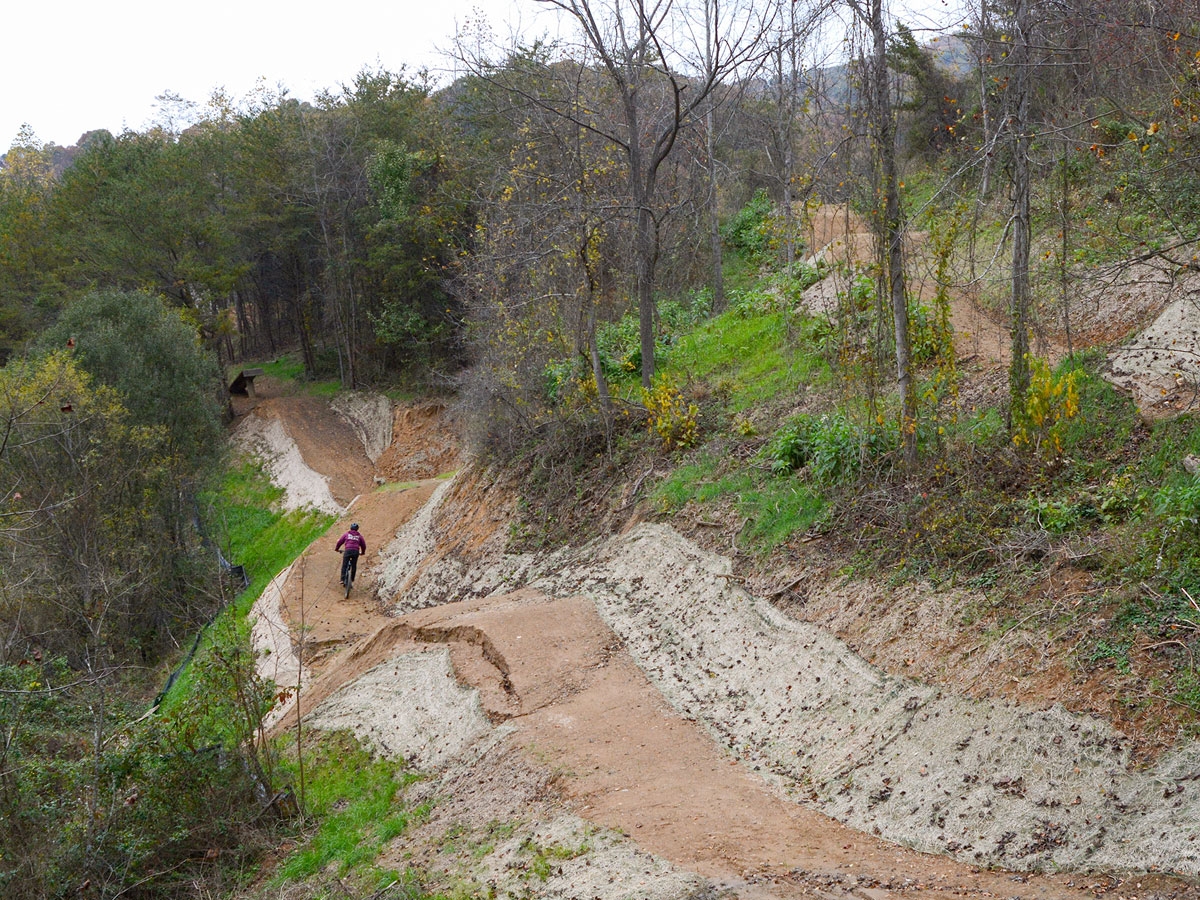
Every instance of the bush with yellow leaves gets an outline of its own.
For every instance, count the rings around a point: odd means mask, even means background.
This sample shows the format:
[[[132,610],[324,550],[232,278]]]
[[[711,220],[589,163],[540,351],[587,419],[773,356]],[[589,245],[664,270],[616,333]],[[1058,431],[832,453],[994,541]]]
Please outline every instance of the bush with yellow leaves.
[[[1062,454],[1062,434],[1066,422],[1077,415],[1080,408],[1078,383],[1080,372],[1076,369],[1056,375],[1045,359],[1029,356],[1030,374],[1030,385],[1022,407],[1013,410],[1012,440],[1016,447],[1029,447],[1047,457],[1056,458]]]
[[[666,375],[657,376],[651,389],[642,389],[643,403],[649,415],[649,428],[662,440],[664,449],[668,451],[695,446],[699,436],[698,428],[699,408],[695,403],[686,403],[677,385]]]

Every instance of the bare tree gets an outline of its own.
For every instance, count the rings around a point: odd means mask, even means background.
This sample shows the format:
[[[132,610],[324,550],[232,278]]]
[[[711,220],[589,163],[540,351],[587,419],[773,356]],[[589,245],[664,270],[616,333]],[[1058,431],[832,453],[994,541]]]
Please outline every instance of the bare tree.
[[[802,164],[798,162],[797,140],[802,128],[802,120],[811,99],[815,74],[806,70],[805,51],[819,19],[827,11],[823,3],[784,2],[775,23],[762,72],[769,79],[771,100],[767,130],[767,154],[783,219],[783,262],[790,267],[795,261],[798,226],[795,207],[801,175]],[[815,181],[815,174],[808,179],[810,190]]]
[[[603,72],[615,93],[621,117],[613,122],[589,116],[579,125],[600,134],[619,148],[627,168],[627,199],[634,221],[633,251],[639,319],[642,385],[649,388],[654,374],[655,324],[654,294],[660,245],[658,232],[662,214],[659,204],[659,175],[683,131],[708,113],[715,88],[742,68],[757,61],[769,31],[770,14],[757,14],[749,2],[716,0],[538,0],[564,14],[577,28],[581,43],[575,49],[581,60]]]
[[[1031,297],[1030,274],[1031,232],[1030,117],[1029,0],[1014,0],[1013,45],[1009,57],[1012,69],[1011,86],[1013,94],[1009,125],[1011,143],[1013,188],[1012,251],[1010,398],[1010,422],[1013,411],[1024,406],[1030,383],[1029,338]]]
[[[866,80],[877,170],[876,199],[878,214],[875,219],[880,248],[881,280],[892,308],[895,343],[895,356],[897,387],[901,397],[901,429],[905,464],[911,466],[917,461],[916,427],[918,414],[916,390],[912,370],[912,359],[903,246],[905,226],[900,202],[895,123],[887,61],[888,37],[884,16],[884,0],[846,0],[855,16],[867,30],[872,52],[866,63]]]

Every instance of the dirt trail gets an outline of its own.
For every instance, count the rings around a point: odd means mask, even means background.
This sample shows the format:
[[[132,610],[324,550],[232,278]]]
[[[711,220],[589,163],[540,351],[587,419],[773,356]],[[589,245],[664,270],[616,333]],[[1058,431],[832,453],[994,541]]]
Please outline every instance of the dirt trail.
[[[559,558],[510,558],[487,550],[503,543],[504,511],[476,506],[467,521],[440,522],[434,513],[447,488],[428,480],[411,489],[382,488],[360,497],[327,537],[316,542],[260,602],[260,618],[277,623],[263,665],[282,685],[305,684],[297,701],[275,712],[275,728],[291,727],[299,714],[313,727],[351,729],[384,753],[401,756],[430,776],[420,789],[437,802],[428,822],[392,848],[398,866],[420,862],[437,887],[449,890],[462,883],[491,884],[497,895],[594,898],[710,896],[715,887],[748,898],[819,896],[880,900],[899,892],[935,897],[1071,898],[1102,895],[1178,897],[1200,895],[1188,884],[1162,879],[1015,875],[915,852],[848,827],[784,795],[778,764],[750,747],[758,738],[709,716],[724,696],[775,702],[773,676],[759,665],[760,648],[745,641],[742,659],[724,659],[722,650],[680,640],[688,612],[653,610],[655,596],[689,606],[693,562],[676,569],[667,542],[649,532],[644,539],[662,547],[660,584],[629,569],[571,569]],[[278,435],[292,436],[309,471],[352,457],[353,429],[308,426],[323,417],[311,404],[270,397],[263,412],[284,421]],[[337,591],[338,556],[329,549],[350,518],[359,521],[372,549],[349,601]],[[692,711],[686,698],[663,695],[671,678],[699,678],[714,697]],[[545,877],[530,878],[532,847],[552,848],[555,865]],[[421,455],[418,416],[396,442],[408,447],[407,459]],[[620,601],[582,595],[575,587],[609,585]],[[723,622],[729,598],[719,593],[707,601]],[[720,673],[744,667],[750,688]],[[810,739],[801,738],[791,750],[772,737],[793,760]],[[731,637],[744,641],[745,628],[730,617]],[[397,471],[404,463],[386,451],[379,456]],[[638,619],[638,609],[660,618]]]
[[[1158,419],[1200,410],[1200,277],[1162,262],[1119,262],[1102,265],[1074,267],[1070,273],[1070,344],[1075,350],[1100,346],[1108,354],[1104,376],[1119,389],[1129,394],[1145,419]],[[1003,316],[992,317],[960,289],[952,288],[949,295],[950,316],[960,361],[982,369],[1007,368],[1011,354],[1009,324]],[[816,259],[859,267],[874,260],[874,241],[865,222],[843,205],[821,205],[812,215],[806,237]],[[906,252],[911,294],[924,301],[934,298],[937,288],[927,234],[913,231],[908,237]],[[845,275],[837,270],[805,293],[804,302],[813,311],[832,312],[849,287]],[[1033,352],[1054,362],[1066,358],[1068,345],[1066,322],[1042,322],[1034,339]]]
[[[422,640],[449,640],[456,671],[480,688],[489,717],[517,725],[514,741],[554,764],[561,772],[556,782],[580,816],[630,836],[642,848],[747,896],[795,896],[814,886],[917,891],[928,897],[998,894],[1029,897],[1072,897],[1065,879],[1021,878],[1022,887],[1015,889],[1012,876],[971,869],[874,839],[774,794],[759,777],[719,748],[705,731],[673,709],[620,648],[620,641],[585,598],[558,599],[528,591],[422,611],[405,618]],[[498,680],[505,686],[502,693],[487,688]],[[483,647],[469,635],[487,635]]]
[[[813,252],[812,257],[830,264],[843,263],[859,266],[870,264],[875,258],[874,238],[865,220],[842,204],[826,204],[817,208],[810,217],[806,239]],[[950,290],[949,309],[958,355],[965,360],[977,360],[985,366],[1006,367],[1012,354],[1007,322],[996,321],[960,290]],[[907,237],[906,252],[910,293],[922,301],[932,301],[938,288],[933,272],[933,262],[928,253],[928,234],[912,231]],[[836,308],[836,294],[849,288],[843,277],[835,273],[806,292],[805,302],[812,310],[827,311]],[[1054,360],[1066,357],[1066,349],[1056,342],[1042,338],[1035,351]]]
[[[282,592],[281,608],[289,623],[304,623],[305,646],[309,666],[318,667],[323,656],[372,634],[389,621],[374,599],[380,545],[392,535],[427,502],[438,482],[427,479],[415,487],[402,490],[384,489],[358,498],[324,538],[312,545],[302,556]],[[361,533],[368,539],[368,553],[360,558],[351,596],[345,599],[339,580],[342,556],[333,551],[337,536],[345,532],[352,522],[359,523]]]

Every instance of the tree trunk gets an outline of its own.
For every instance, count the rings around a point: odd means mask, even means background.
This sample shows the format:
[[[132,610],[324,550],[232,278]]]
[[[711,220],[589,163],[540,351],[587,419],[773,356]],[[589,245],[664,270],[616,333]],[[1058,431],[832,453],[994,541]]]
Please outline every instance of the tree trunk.
[[[655,328],[656,322],[654,299],[655,237],[651,213],[643,200],[638,202],[636,224],[635,247],[641,359],[641,382],[643,387],[650,389],[655,372]]]
[[[723,280],[723,258],[719,216],[719,202],[715,156],[715,149],[713,103],[710,101],[706,116],[706,136],[709,183],[708,201],[710,218],[710,241],[712,261],[712,303],[711,312],[715,314],[723,311],[725,306],[725,298]]]
[[[1013,69],[1012,82],[1015,102],[1010,123],[1013,151],[1013,188],[1014,194],[1011,302],[1011,343],[1009,424],[1011,429],[1014,414],[1024,406],[1030,385],[1029,340],[1031,293],[1029,270],[1031,240],[1029,98],[1028,46],[1029,0],[1014,0],[1015,37],[1010,58]]]
[[[892,308],[895,342],[897,388],[901,398],[901,429],[903,456],[906,466],[913,467],[917,461],[916,429],[918,417],[915,383],[912,376],[911,349],[903,253],[904,228],[899,193],[899,181],[896,157],[895,134],[886,56],[887,38],[883,20],[883,0],[871,0],[869,23],[873,41],[873,89],[876,111],[878,148],[884,203],[882,237],[884,248],[887,291]]]
[[[1068,162],[1068,148],[1064,145],[1061,162],[1062,189],[1060,213],[1061,217],[1061,243],[1059,265],[1062,311],[1068,358],[1073,359],[1073,342],[1071,328],[1070,301],[1070,291],[1068,271],[1068,259],[1070,235],[1070,178]]]
[[[651,210],[649,204],[653,186],[647,183],[645,152],[641,145],[640,124],[636,85],[627,88],[625,107],[630,138],[628,148],[630,193],[636,213],[634,241],[634,258],[638,306],[641,361],[641,385],[647,389],[651,388],[655,369],[655,315],[654,302],[655,236]]]

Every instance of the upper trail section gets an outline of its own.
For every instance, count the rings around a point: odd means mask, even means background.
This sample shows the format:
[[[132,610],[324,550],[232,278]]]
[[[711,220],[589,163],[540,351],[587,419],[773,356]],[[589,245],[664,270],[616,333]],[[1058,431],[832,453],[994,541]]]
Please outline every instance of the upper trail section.
[[[252,397],[233,397],[233,441],[263,461],[275,483],[287,492],[283,503],[289,508],[312,507],[335,514],[342,514],[357,497],[371,491],[377,484],[414,481],[450,472],[462,464],[453,430],[444,419],[445,406],[438,401],[395,406],[384,397],[364,394],[340,395],[333,403],[315,396],[284,390],[276,380],[259,376]]]
[[[1144,418],[1162,418],[1200,410],[1200,275],[1178,272],[1162,263],[1139,262],[1070,270],[1065,305],[1056,286],[1057,310],[1041,312],[1031,351],[1055,363],[1080,350],[1100,347],[1107,355],[1103,373],[1115,386],[1131,395]],[[813,252],[809,259],[830,265],[832,273],[805,292],[803,303],[812,312],[836,313],[839,298],[849,291],[848,275],[873,263],[876,243],[866,221],[843,204],[820,206],[809,218],[806,239]],[[974,273],[960,271],[949,278],[955,283],[944,285],[959,358],[982,368],[1007,368],[1012,354],[1007,310],[987,311],[977,301],[990,270],[1004,267],[991,260]],[[929,233],[910,231],[905,245],[910,295],[923,302],[931,301],[939,290]],[[1004,296],[1008,286],[998,286],[993,293]]]
[[[240,432],[277,421],[275,458],[299,457],[303,465],[271,466],[275,478],[301,477],[288,496],[312,494],[326,464],[335,476],[324,482],[343,519],[277,579],[256,608],[260,671],[300,694],[272,714],[272,727],[346,728],[430,776],[413,790],[437,800],[429,818],[390,850],[397,866],[413,865],[430,874],[431,888],[489,884],[498,897],[685,898],[726,890],[744,898],[842,897],[883,900],[894,895],[1043,898],[1200,896],[1194,885],[1156,875],[1038,875],[1003,871],[1047,867],[1077,872],[1158,870],[1200,875],[1198,758],[1187,748],[1144,773],[1132,769],[1119,737],[1100,722],[1061,710],[971,700],[875,669],[822,629],[792,619],[739,587],[727,560],[703,551],[667,527],[643,524],[597,544],[545,554],[512,555],[504,550],[515,501],[502,485],[469,468],[451,481],[430,479],[459,464],[435,407],[396,407],[367,399],[341,412],[271,395],[241,412]],[[352,518],[360,522],[370,548],[350,600],[337,593],[336,535]],[[555,861],[546,877],[529,877],[535,850]]]
[[[851,269],[860,269],[872,263],[875,257],[875,239],[864,219],[844,205],[822,205],[812,215],[808,223],[807,235],[808,245],[814,250],[809,260],[835,267],[840,264]],[[1008,324],[985,312],[961,289],[950,287],[947,293],[950,320],[955,334],[957,351],[960,357],[976,361],[985,366],[1007,367],[1011,356],[1011,342],[1008,335]],[[926,232],[910,232],[905,243],[910,294],[924,303],[932,300],[939,288],[933,275],[934,266]],[[833,273],[806,292],[804,302],[811,311],[834,312],[838,292],[846,293],[849,286],[844,272]],[[1034,351],[1057,361],[1067,355],[1066,348],[1058,341],[1043,334],[1037,337]]]

